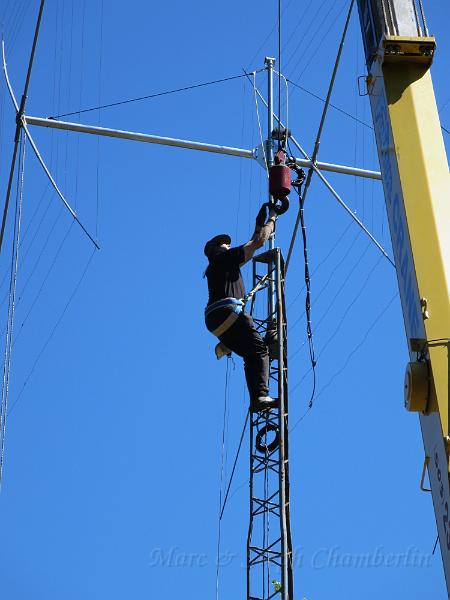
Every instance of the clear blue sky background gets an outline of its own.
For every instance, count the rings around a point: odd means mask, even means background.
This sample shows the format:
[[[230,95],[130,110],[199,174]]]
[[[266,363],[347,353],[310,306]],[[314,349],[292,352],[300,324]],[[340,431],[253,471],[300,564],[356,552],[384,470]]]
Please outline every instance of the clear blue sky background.
[[[213,358],[214,340],[203,327],[205,297],[203,242],[218,231],[228,231],[239,244],[249,239],[257,207],[266,199],[264,171],[250,160],[37,129],[34,136],[63,191],[101,243],[80,286],[76,287],[93,251],[89,242],[63,209],[28,147],[25,178],[24,219],[4,479],[0,499],[0,596],[6,600],[107,600],[191,597],[214,598],[225,364]],[[408,358],[394,270],[360,232],[319,181],[313,181],[306,210],[312,274],[314,332],[319,362],[316,406],[291,434],[291,488],[296,597],[311,600],[444,599],[446,594],[440,554],[431,555],[437,533],[430,495],[418,491],[424,453],[418,419],[403,410],[403,373]],[[264,55],[276,55],[276,2],[119,2],[47,1],[29,95],[28,114],[47,116],[234,75],[263,66]],[[241,80],[81,115],[82,122],[248,148],[258,145],[259,137],[251,86]],[[348,1],[297,2],[283,1],[283,70],[293,81],[324,97],[342,29]],[[245,543],[248,519],[247,438],[222,526],[220,599],[245,597]],[[297,246],[287,283],[290,330],[290,419],[293,426],[307,408],[312,384],[305,339],[302,257]],[[372,129],[330,109],[319,156],[322,160],[377,169],[378,165]],[[11,82],[20,98],[38,2],[4,0],[1,10]],[[366,72],[356,10],[352,19],[332,102],[370,126],[371,119],[367,98],[358,95],[357,79]],[[381,184],[331,174],[329,179],[390,252],[390,245]],[[439,42],[432,73],[443,124],[450,124],[448,3],[427,1],[425,6],[430,28]],[[291,86],[289,123],[298,138],[310,153],[323,103]],[[230,471],[247,406],[240,359],[231,374],[226,443],[226,477]],[[1,86],[0,177],[3,198],[12,147],[14,115],[3,81]],[[279,221],[278,240],[286,252],[296,212],[294,208]],[[0,293],[3,331],[5,320],[7,286],[2,275]],[[0,258],[1,273],[9,269],[9,244]],[[357,566],[362,554],[371,556],[371,567]],[[257,83],[265,90],[265,74],[259,74]]]

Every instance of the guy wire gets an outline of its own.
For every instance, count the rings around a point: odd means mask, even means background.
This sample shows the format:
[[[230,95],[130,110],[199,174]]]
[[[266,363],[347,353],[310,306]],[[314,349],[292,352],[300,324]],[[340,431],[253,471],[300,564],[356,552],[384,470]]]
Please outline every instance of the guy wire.
[[[20,238],[23,198],[26,141],[23,130],[20,132],[20,150],[18,170],[18,174],[15,215],[11,259],[11,268],[6,336],[4,357],[2,390],[2,394],[0,412],[0,490],[2,482],[5,450],[6,427],[8,404],[12,345],[15,305],[19,259]]]
[[[218,530],[217,548],[216,567],[216,600],[219,600],[219,585],[220,563],[221,524],[222,494],[223,480],[224,476],[225,450],[226,425],[228,408],[228,396],[229,370],[230,358],[227,356],[226,367],[224,401],[223,421],[222,436],[221,457],[220,483],[219,496],[219,507]]]

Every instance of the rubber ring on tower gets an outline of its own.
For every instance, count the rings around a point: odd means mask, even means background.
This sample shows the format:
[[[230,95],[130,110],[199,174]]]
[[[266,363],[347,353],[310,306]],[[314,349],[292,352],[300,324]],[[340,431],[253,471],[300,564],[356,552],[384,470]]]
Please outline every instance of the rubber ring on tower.
[[[255,445],[257,450],[263,454],[267,452],[272,453],[279,445],[279,428],[275,425],[269,423],[269,424],[263,426],[258,432],[256,436]],[[271,442],[267,443],[267,436],[271,431],[275,434],[274,438]],[[264,442],[263,443],[263,438],[266,438]]]

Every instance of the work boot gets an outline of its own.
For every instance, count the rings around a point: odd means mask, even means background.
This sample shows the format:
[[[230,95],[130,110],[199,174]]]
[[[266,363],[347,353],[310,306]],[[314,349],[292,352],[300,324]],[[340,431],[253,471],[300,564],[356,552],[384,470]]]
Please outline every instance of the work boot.
[[[258,412],[268,410],[275,408],[278,404],[278,399],[267,396],[261,396],[254,400],[251,401],[251,412]]]

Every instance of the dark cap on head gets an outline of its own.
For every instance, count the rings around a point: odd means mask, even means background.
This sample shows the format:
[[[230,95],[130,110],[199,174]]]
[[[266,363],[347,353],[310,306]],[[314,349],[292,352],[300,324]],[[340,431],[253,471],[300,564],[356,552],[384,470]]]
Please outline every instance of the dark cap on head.
[[[218,246],[222,244],[231,244],[231,237],[227,234],[219,234],[211,239],[205,244],[204,251],[205,256],[210,257],[212,251]]]

